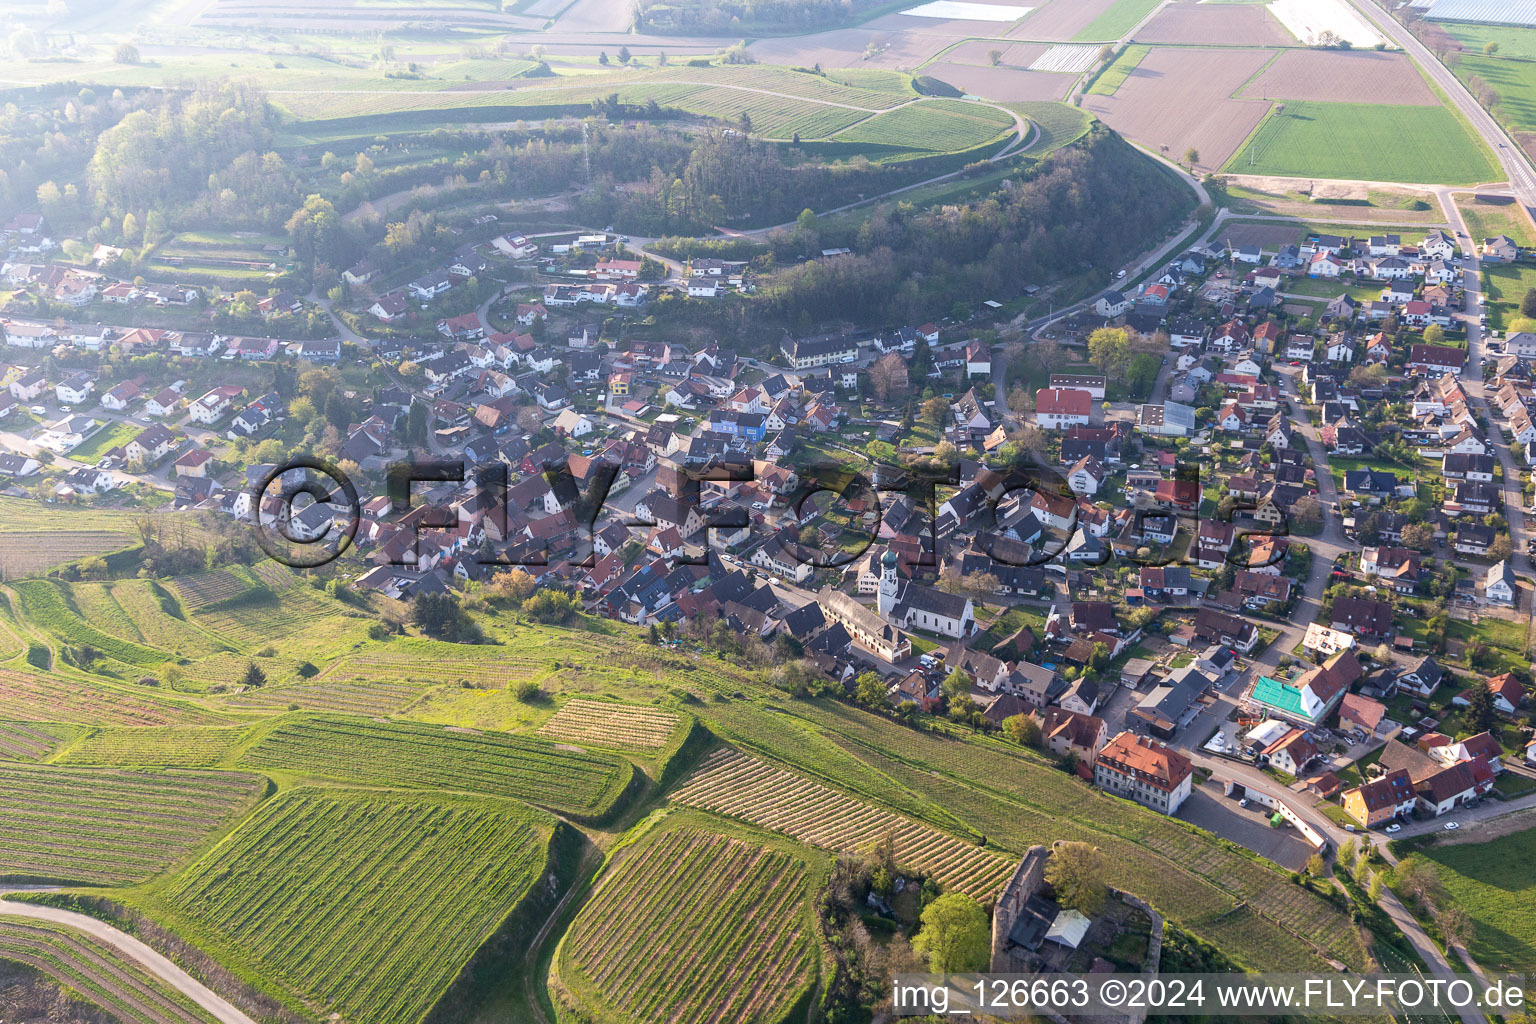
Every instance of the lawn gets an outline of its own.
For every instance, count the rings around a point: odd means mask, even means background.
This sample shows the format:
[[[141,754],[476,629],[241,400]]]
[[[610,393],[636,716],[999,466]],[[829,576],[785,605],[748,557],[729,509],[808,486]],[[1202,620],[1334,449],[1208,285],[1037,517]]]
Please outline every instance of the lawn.
[[[1494,329],[1504,329],[1508,320],[1518,315],[1520,302],[1527,291],[1536,287],[1536,267],[1521,265],[1484,265],[1485,288],[1490,324]]]
[[[1498,56],[1490,57],[1479,53],[1463,52],[1453,69],[1462,82],[1470,85],[1475,76],[1498,94],[1499,100],[1495,107],[1497,118],[1509,129],[1525,132],[1536,131],[1536,59],[1515,57],[1501,52]]]
[[[142,429],[126,422],[117,422],[100,431],[69,453],[69,457],[73,460],[87,464],[93,464],[105,455],[107,451],[125,444]]]
[[[1113,4],[1073,37],[1074,42],[1109,41],[1121,39],[1126,35],[1159,5],[1159,0],[1116,0]]]
[[[1284,111],[1267,117],[1228,163],[1224,170],[1241,173],[1419,183],[1468,184],[1498,179],[1500,175],[1483,145],[1454,113],[1443,107],[1403,106],[1295,101],[1284,104]],[[1422,139],[1435,139],[1436,145],[1420,145]]]
[[[1536,830],[1529,830],[1482,843],[1430,847],[1422,854],[1438,868],[1441,879],[1452,900],[1472,917],[1476,931],[1469,952],[1488,971],[1536,971],[1536,915],[1531,912],[1536,903],[1536,874],[1530,867],[1536,860]]]
[[[1536,229],[1516,204],[1500,205],[1475,201],[1472,195],[1465,193],[1457,193],[1454,198],[1466,222],[1469,235],[1472,239],[1477,240],[1502,234],[1507,235],[1523,248],[1536,245]]]

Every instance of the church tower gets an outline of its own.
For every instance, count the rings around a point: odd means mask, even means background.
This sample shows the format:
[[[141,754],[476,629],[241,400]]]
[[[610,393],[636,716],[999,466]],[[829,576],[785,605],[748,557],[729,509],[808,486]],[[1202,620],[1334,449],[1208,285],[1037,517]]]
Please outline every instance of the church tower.
[[[881,615],[888,618],[896,604],[898,589],[898,579],[897,572],[898,556],[894,551],[889,549],[881,556],[881,572],[877,603],[878,610]]]

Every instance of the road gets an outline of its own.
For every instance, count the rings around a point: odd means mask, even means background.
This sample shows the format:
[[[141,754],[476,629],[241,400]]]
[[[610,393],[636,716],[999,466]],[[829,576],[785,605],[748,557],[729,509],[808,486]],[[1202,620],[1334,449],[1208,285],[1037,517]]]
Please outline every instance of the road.
[[[1456,105],[1497,157],[1518,200],[1529,209],[1536,207],[1536,172],[1527,156],[1495,120],[1476,100],[1457,77],[1437,59],[1432,52],[1380,6],[1380,0],[1357,5],[1365,16],[1373,22],[1387,37],[1413,57],[1436,84]]]
[[[55,908],[0,899],[0,913],[30,918],[63,925],[94,938],[116,949],[136,962],[165,985],[191,1000],[223,1024],[256,1024],[252,1019],[143,942],[103,922],[85,915]]]

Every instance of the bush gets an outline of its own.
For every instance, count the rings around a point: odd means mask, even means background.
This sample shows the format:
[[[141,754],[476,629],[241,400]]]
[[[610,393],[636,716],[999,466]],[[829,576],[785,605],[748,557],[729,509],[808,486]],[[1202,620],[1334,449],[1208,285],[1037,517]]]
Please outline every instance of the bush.
[[[542,696],[541,686],[535,681],[528,680],[516,684],[514,691],[516,698],[523,703],[533,703]]]

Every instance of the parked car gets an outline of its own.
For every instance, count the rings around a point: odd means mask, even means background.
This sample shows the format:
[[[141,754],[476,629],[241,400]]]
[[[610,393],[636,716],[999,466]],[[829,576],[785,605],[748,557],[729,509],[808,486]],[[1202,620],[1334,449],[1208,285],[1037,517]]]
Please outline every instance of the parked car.
[[[1397,823],[1393,823],[1384,830],[1388,833],[1395,833],[1401,830],[1401,825]]]
[[[1455,830],[1459,828],[1459,823],[1454,821],[1449,821],[1444,824],[1443,828],[1447,831]]]

